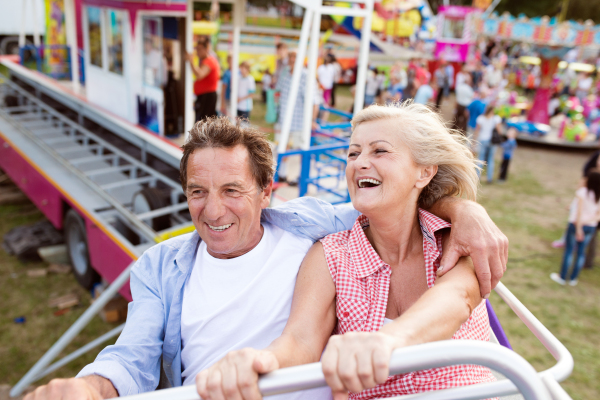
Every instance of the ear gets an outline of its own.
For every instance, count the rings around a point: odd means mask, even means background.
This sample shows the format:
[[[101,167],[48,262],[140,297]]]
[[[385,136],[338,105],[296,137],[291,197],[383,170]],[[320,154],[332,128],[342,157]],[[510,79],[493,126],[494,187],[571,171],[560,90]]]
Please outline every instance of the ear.
[[[268,207],[270,203],[273,187],[273,180],[271,180],[267,186],[262,190],[260,194],[261,198],[261,209],[264,209]]]
[[[427,186],[436,174],[438,170],[438,166],[434,165],[430,166],[420,167],[420,176],[416,182],[415,185],[418,189],[422,189]]]

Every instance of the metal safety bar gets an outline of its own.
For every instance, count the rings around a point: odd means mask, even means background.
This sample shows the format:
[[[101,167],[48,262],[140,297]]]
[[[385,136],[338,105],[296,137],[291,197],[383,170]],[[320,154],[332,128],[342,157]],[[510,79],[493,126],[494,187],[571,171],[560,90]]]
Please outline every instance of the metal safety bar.
[[[541,378],[527,361],[519,355],[501,346],[485,342],[464,340],[444,341],[418,345],[394,350],[390,362],[390,374],[394,375],[419,370],[462,364],[474,364],[486,366],[501,373],[513,382],[526,399],[547,400],[551,399],[547,389]],[[263,396],[268,396],[326,386],[320,363],[314,363],[305,365],[282,369],[265,375],[259,379],[258,387]],[[128,400],[185,400],[200,399],[194,385],[130,396],[122,397]]]

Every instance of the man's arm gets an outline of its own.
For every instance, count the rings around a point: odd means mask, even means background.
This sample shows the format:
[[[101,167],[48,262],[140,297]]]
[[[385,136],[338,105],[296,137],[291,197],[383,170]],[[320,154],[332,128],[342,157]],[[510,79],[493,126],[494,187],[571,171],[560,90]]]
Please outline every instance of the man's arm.
[[[39,388],[39,395],[31,398],[37,400],[46,399],[51,400],[63,397],[54,395],[60,391],[65,394],[64,399],[90,400],[131,395],[154,390],[158,384],[160,375],[160,363],[164,334],[164,308],[159,289],[157,275],[160,275],[160,250],[155,252],[150,249],[138,260],[131,272],[130,284],[133,300],[129,305],[126,326],[115,344],[107,347],[99,354],[94,362],[88,365],[73,379],[51,381],[48,385]],[[86,395],[71,397],[71,392]]]
[[[498,228],[481,205],[471,201],[455,197],[444,197],[436,202],[428,211],[437,216],[452,223],[452,227],[447,248],[444,252],[438,271],[438,276],[442,276],[456,265],[460,257],[468,256],[472,258],[479,283],[481,296],[487,299],[491,291],[497,284],[505,272],[508,258],[508,239]]]

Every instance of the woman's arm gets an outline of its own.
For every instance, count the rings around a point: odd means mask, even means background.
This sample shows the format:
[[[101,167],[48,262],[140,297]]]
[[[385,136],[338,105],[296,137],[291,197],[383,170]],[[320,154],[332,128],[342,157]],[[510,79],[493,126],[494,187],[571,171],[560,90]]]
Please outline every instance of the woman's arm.
[[[280,368],[318,361],[336,323],[335,304],[336,289],[328,269],[321,242],[317,242],[311,248],[304,259],[300,268],[295,287],[290,316],[282,335],[276,339],[265,350],[257,350],[249,348],[231,352],[208,369],[201,371],[196,377],[196,385],[201,399],[236,399],[253,400],[262,398],[258,389],[258,376]]]
[[[580,197],[578,197],[577,207],[576,224],[575,222],[576,230],[576,241],[580,242],[584,242],[584,237],[583,224],[581,220],[581,212],[583,205],[584,200]]]
[[[323,371],[328,384],[332,388],[334,399],[347,399],[347,391],[359,392],[385,382],[389,375],[389,364],[392,351],[397,348],[441,340],[450,339],[481,302],[478,283],[471,260],[467,258],[461,258],[456,266],[444,276],[437,279],[435,286],[424,293],[407,311],[390,323],[385,325],[377,332],[350,332],[343,335],[336,335],[331,337],[322,358]]]
[[[196,79],[200,80],[207,76],[210,72],[211,71],[210,67],[204,64],[200,60],[200,65],[195,65],[193,61],[193,55],[192,53],[188,53],[187,58],[188,62],[189,62],[194,74],[196,77]]]

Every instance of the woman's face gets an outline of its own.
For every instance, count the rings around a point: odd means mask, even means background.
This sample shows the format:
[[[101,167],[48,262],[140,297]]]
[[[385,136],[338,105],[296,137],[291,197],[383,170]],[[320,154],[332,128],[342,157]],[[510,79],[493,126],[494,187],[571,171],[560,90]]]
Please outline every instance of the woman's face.
[[[409,148],[401,141],[402,130],[400,119],[383,119],[360,124],[353,133],[347,159],[346,176],[349,193],[354,207],[359,211],[368,216],[377,213],[389,213],[398,208],[403,208],[411,204],[416,204],[421,190],[426,186],[437,171],[437,166],[424,167],[417,165],[413,160]]]

